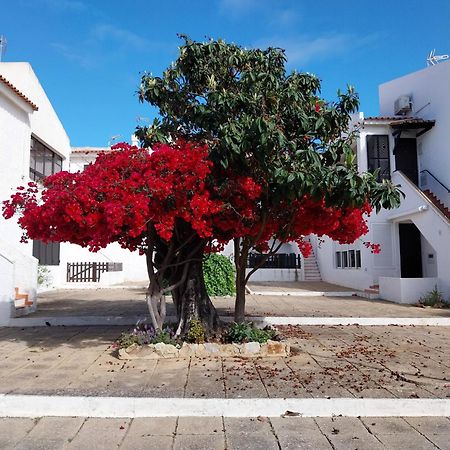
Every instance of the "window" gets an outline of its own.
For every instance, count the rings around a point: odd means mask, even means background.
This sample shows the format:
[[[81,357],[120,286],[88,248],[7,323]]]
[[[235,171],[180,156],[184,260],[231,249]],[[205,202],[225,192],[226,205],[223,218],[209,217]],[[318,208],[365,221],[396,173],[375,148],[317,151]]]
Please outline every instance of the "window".
[[[350,249],[345,251],[335,251],[335,260],[336,268],[342,269],[346,268],[350,268],[357,269],[361,268],[361,250]]]
[[[360,250],[356,250],[356,268],[361,268],[361,252]]]
[[[379,168],[378,181],[391,178],[390,171],[389,146],[389,140],[388,135],[368,135],[366,138],[367,147],[368,169],[369,172],[373,172]]]
[[[62,170],[62,158],[35,138],[31,137],[30,160],[30,177],[33,181],[40,180],[45,177],[58,172]]]
[[[37,240],[33,240],[33,256],[39,260],[39,264],[44,265],[59,265],[60,259],[60,243],[56,242],[51,242],[47,243]]]
[[[354,268],[356,267],[356,263],[355,250],[350,250],[348,251],[349,267]]]
[[[336,266],[337,268],[341,268],[342,267],[341,256],[341,252],[336,252]]]

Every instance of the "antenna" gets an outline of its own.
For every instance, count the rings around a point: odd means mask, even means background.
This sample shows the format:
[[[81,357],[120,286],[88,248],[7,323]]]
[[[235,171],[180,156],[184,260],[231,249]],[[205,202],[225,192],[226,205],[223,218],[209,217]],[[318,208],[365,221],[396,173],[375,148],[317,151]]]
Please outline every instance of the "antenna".
[[[427,62],[427,66],[433,65],[433,66],[437,64],[441,61],[449,59],[449,55],[446,54],[442,55],[435,55],[436,51],[434,48],[429,54],[426,60]]]
[[[7,42],[6,37],[2,35],[0,35],[0,63],[2,60],[3,56],[6,52]]]

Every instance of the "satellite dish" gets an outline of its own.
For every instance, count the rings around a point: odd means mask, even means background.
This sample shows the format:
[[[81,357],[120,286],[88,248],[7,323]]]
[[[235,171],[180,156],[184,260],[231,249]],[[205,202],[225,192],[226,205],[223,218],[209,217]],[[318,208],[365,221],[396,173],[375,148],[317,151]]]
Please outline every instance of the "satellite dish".
[[[449,59],[449,55],[446,54],[442,55],[437,55],[435,54],[436,50],[434,48],[429,54],[426,61],[427,61],[427,66],[439,64],[438,63],[441,61]]]
[[[0,63],[2,60],[3,56],[6,52],[7,42],[6,37],[2,35],[0,35]]]

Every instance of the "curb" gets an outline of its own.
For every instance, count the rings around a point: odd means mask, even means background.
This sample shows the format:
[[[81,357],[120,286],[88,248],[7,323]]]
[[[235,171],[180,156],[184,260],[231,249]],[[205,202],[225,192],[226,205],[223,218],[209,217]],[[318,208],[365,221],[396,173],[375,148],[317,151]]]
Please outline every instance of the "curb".
[[[255,322],[262,326],[271,325],[301,325],[305,326],[312,325],[344,326],[348,325],[375,326],[401,325],[406,326],[450,326],[450,317],[402,317],[398,318],[392,317],[304,317],[248,316],[247,320]],[[145,316],[57,316],[55,317],[39,317],[17,318],[11,319],[3,326],[24,328],[27,327],[64,326],[132,326],[149,318]],[[225,322],[230,322],[234,319],[229,316],[222,316],[219,318]],[[165,319],[169,322],[174,322],[176,318],[169,316]]]
[[[121,417],[133,418],[138,417],[177,417],[181,416],[210,417],[216,416],[231,417],[278,417],[285,414],[302,417],[331,417],[335,416],[354,417],[362,416],[381,417],[415,417],[450,416],[450,399],[378,399],[332,398],[328,399],[318,398],[297,399],[289,398],[257,398],[235,399],[214,398],[206,399],[163,398],[113,397],[45,396],[33,395],[9,395],[1,394],[0,399],[0,417],[40,417],[44,416],[116,418]]]

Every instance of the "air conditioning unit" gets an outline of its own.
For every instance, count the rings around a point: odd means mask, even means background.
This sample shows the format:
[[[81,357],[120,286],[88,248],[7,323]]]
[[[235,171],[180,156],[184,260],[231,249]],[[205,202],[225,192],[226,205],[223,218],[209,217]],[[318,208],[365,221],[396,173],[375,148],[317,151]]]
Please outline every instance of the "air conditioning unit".
[[[407,95],[403,95],[396,99],[396,100],[394,104],[394,111],[395,115],[405,115],[411,112],[412,110],[412,104],[411,97]]]

